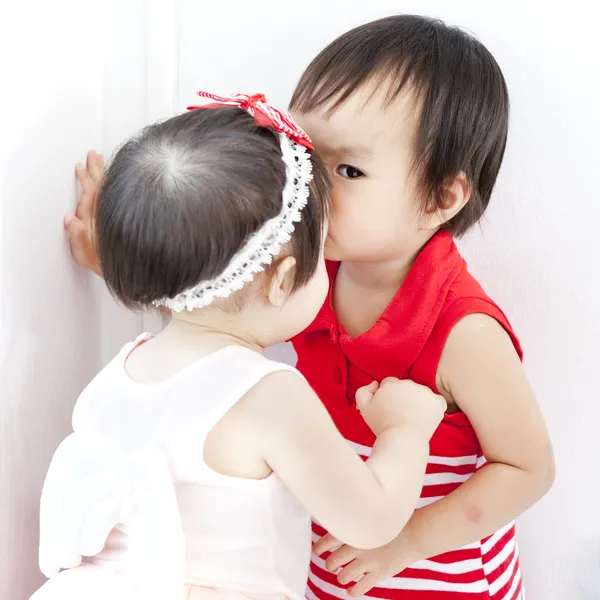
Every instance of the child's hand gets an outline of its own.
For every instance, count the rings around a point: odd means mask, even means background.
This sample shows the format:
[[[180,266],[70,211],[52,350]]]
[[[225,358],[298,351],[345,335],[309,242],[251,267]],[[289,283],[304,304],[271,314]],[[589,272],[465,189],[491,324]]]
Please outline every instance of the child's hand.
[[[97,192],[105,171],[104,160],[101,154],[91,150],[87,156],[87,163],[86,167],[80,164],[76,165],[76,176],[82,188],[82,195],[77,207],[75,215],[66,215],[64,225],[68,234],[73,257],[78,264],[101,275],[101,270],[96,249],[92,240],[92,214]]]
[[[375,434],[379,435],[384,431],[390,428],[411,425],[416,426],[424,432],[428,439],[432,436],[443,417],[447,406],[444,399],[426,387],[407,380],[402,381],[394,378],[387,378],[379,385],[375,382],[358,390],[356,396],[357,406],[366,422]]]
[[[361,550],[342,544],[329,533],[317,541],[313,547],[313,554],[318,557],[327,552],[333,551],[327,558],[325,562],[326,569],[333,573],[337,573],[338,582],[342,585],[358,582],[347,590],[350,596],[358,597],[366,594],[384,580],[394,577],[419,559],[411,544],[408,529],[405,529],[397,538],[388,544],[379,548],[371,550]]]

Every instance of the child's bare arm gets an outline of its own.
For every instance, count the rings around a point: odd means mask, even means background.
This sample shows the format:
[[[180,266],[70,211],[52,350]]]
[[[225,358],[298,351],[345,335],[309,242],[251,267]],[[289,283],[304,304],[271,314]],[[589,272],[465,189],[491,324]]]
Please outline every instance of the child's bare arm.
[[[543,496],[551,487],[554,477],[554,463],[551,442],[539,407],[511,341],[501,326],[492,317],[476,314],[462,319],[450,335],[439,366],[440,386],[469,417],[489,464],[442,501],[415,513],[410,529],[415,545],[424,558],[433,556],[473,542],[491,534],[518,516]]]
[[[429,448],[429,439],[444,414],[445,402],[429,390],[410,382],[384,382],[373,397],[373,389],[364,388],[357,393],[357,403],[366,421],[379,436],[370,459],[365,465],[337,430],[322,404],[309,385],[293,373],[283,372],[266,377],[246,398],[248,418],[257,437],[257,444],[264,459],[321,524],[345,542],[364,548],[372,548],[388,542],[397,535],[412,514],[422,486]]]
[[[347,583],[368,573],[353,590],[352,595],[363,595],[380,580],[394,575],[416,561],[432,557],[477,541],[491,534],[517,517],[546,493],[553,483],[554,463],[550,440],[540,411],[519,359],[507,334],[495,320],[484,315],[472,315],[462,320],[454,329],[449,337],[439,367],[439,388],[465,412],[475,429],[489,464],[447,497],[415,512],[402,533],[383,549],[362,553],[346,547],[332,554],[326,563],[331,571],[351,562],[339,575],[340,583]],[[336,544],[328,537],[316,545],[315,552],[319,553]]]

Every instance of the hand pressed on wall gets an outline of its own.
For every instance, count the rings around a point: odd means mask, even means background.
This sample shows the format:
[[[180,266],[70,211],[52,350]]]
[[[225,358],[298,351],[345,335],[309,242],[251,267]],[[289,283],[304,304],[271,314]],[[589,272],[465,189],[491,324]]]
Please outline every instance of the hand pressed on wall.
[[[367,593],[381,582],[398,574],[419,559],[414,549],[407,528],[400,535],[387,545],[371,550],[361,550],[342,544],[328,533],[313,545],[313,554],[320,556],[325,553],[332,551],[326,560],[325,565],[328,571],[335,573],[339,570],[337,577],[340,584],[345,585],[354,582],[358,582],[347,590],[351,596],[359,597]]]
[[[104,159],[102,155],[92,150],[88,152],[86,166],[80,164],[76,166],[75,173],[82,189],[82,195],[74,215],[70,214],[65,217],[64,225],[69,237],[72,255],[78,264],[101,276],[101,270],[96,249],[92,239],[92,216],[96,195],[105,171]]]

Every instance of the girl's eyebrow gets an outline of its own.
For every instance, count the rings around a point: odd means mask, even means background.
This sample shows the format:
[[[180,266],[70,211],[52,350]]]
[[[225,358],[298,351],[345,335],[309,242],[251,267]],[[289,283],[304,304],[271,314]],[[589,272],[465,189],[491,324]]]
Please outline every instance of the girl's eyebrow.
[[[341,156],[355,158],[366,158],[371,156],[375,153],[365,146],[353,145],[334,147],[326,146],[328,145],[319,144],[317,148],[318,154],[326,156]]]

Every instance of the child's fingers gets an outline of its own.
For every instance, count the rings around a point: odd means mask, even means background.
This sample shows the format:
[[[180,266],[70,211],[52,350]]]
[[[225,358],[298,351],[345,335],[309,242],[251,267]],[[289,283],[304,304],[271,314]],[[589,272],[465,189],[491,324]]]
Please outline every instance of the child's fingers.
[[[89,223],[90,221],[94,206],[94,202],[97,189],[97,186],[90,178],[85,187],[82,184],[83,193],[76,208],[76,216],[85,223]]]
[[[64,220],[64,227],[68,234],[72,257],[79,265],[91,270],[101,276],[101,269],[93,246],[90,241],[88,228],[80,219],[73,215],[67,215]]]
[[[358,582],[355,586],[351,587],[348,591],[348,594],[353,597],[359,597],[363,596],[368,593],[371,589],[377,585],[381,579],[381,577],[374,573],[366,573]]]
[[[360,410],[370,402],[374,395],[377,391],[379,387],[378,382],[374,381],[370,385],[359,388],[356,393],[356,400],[357,408]]]
[[[80,163],[78,163],[75,168],[75,173],[76,177],[80,184],[82,188],[83,194],[92,194],[95,192],[97,185],[91,175],[89,170],[85,166]]]
[[[320,538],[313,546],[313,553],[315,556],[319,556],[324,553],[340,547],[342,543],[330,534],[326,534],[326,535]]]
[[[93,208],[94,200],[105,171],[104,162],[102,155],[94,151],[90,151],[87,156],[86,166],[77,163],[75,170],[76,177],[80,184],[82,189],[82,195],[76,211],[76,216],[85,222],[89,221]]]
[[[352,562],[360,555],[361,551],[355,548],[345,545],[330,554],[325,563],[327,570],[333,573],[337,572],[340,568]]]
[[[71,238],[76,238],[82,235],[87,234],[87,229],[83,222],[75,215],[70,214],[65,216],[64,221],[64,225],[65,229]]]
[[[85,224],[91,223],[91,217],[94,204],[94,196],[91,194],[83,194],[76,208],[75,216]]]
[[[359,560],[354,560],[348,564],[338,573],[337,578],[338,582],[342,585],[346,585],[354,582],[358,582],[365,574],[367,568],[363,561]]]
[[[81,266],[87,268],[91,268],[89,252],[89,241],[87,237],[87,231],[79,220],[75,220],[65,227],[69,235],[69,241],[72,257]]]
[[[103,155],[93,150],[88,152],[87,159],[87,167],[91,177],[97,185],[104,175],[105,167]]]

